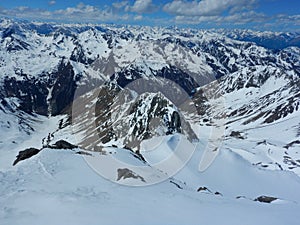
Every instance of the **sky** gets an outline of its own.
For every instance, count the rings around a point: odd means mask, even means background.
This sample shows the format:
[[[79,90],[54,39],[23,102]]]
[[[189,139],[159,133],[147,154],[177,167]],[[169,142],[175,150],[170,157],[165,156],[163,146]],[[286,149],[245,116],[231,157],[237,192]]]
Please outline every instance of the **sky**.
[[[198,28],[235,28],[261,30],[284,31],[300,31],[300,0],[105,0],[4,0],[0,0],[0,17],[24,19],[34,21],[46,21],[74,23],[106,23],[159,26],[172,26]]]

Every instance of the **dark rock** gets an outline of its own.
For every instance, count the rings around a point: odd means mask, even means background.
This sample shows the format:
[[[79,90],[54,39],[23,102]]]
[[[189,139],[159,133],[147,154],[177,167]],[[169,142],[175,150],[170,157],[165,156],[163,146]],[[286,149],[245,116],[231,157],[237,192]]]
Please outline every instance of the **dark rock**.
[[[46,97],[47,98],[48,93],[47,86],[43,81],[38,81],[34,78],[29,79],[26,74],[22,74],[22,70],[19,75],[23,77],[23,80],[16,80],[13,76],[12,78],[4,77],[4,88],[5,92],[4,93],[5,97],[15,97],[20,99],[20,104],[19,108],[25,112],[30,113],[35,112],[42,115],[47,115],[47,110],[48,110]]]
[[[266,145],[268,144],[266,140],[264,140],[259,142],[258,141],[257,145],[263,145],[261,144]]]
[[[74,149],[79,147],[77,146],[72,144],[64,140],[60,140],[58,141],[53,145],[47,147],[50,147],[48,148],[57,149]]]
[[[179,86],[187,93],[191,96],[199,85],[192,76],[177,67],[173,66],[168,66],[170,67],[165,67],[160,70],[156,71],[155,71],[150,68],[152,74],[150,78],[156,77],[160,77],[171,81],[175,83]],[[143,77],[144,77],[145,71],[143,71],[133,65],[131,65],[131,66],[125,69],[124,70],[114,74],[111,76],[111,80],[114,81],[123,88],[125,87],[132,82]]]
[[[284,155],[283,158],[283,163],[287,164],[287,165],[292,166],[288,168],[293,169],[297,167],[300,167],[300,163],[299,162],[294,160],[294,159],[287,155]]]
[[[248,199],[244,196],[237,196],[236,199]]]
[[[199,187],[197,191],[198,192],[208,192],[212,193],[212,191],[211,191],[206,187]]]
[[[254,201],[258,201],[264,203],[270,203],[278,199],[278,198],[266,196],[261,196],[255,199],[254,200]]]
[[[182,189],[183,189],[180,185],[171,180],[170,183],[174,184],[177,188]]]
[[[128,168],[124,168],[122,169],[118,169],[117,172],[118,172],[118,176],[117,181],[121,180],[122,179],[132,178],[135,179],[139,179],[143,182],[146,182],[144,178],[139,175],[138,175],[129,169]]]
[[[174,82],[178,85],[191,96],[194,92],[197,87],[199,87],[199,86],[192,76],[175,66],[170,66],[169,68],[165,67],[160,71],[158,71],[157,76],[170,80]]]
[[[21,70],[16,70],[14,73],[23,79],[17,79],[13,77],[5,77],[3,83],[4,97],[15,97],[20,100],[20,104],[18,108],[23,111],[29,113],[36,113],[42,115],[47,115],[51,114],[53,116],[68,112],[69,107],[73,100],[76,87],[76,82],[79,77],[75,77],[72,65],[68,62],[64,62],[63,59],[58,66],[58,70],[49,74],[41,74],[38,78],[32,77]],[[51,98],[47,100],[48,95],[50,89],[52,89]]]
[[[13,166],[14,166],[20,161],[30,158],[35,155],[39,153],[41,150],[34,148],[30,148],[26,149],[22,151],[20,151],[18,155],[16,157],[17,159],[13,162]]]
[[[116,136],[112,127],[111,128],[113,121],[110,121],[111,116],[111,112],[109,110],[112,106],[114,102],[115,98],[121,90],[121,88],[117,85],[113,84],[105,83],[100,89],[96,105],[95,112],[96,121],[98,134],[101,141],[104,144],[116,138]]]
[[[271,123],[275,121],[285,117],[290,114],[291,114],[295,111],[298,111],[299,109],[299,103],[300,93],[298,93],[293,96],[289,97],[285,102],[277,106],[275,110],[273,110],[268,113],[268,117],[264,120],[264,123]],[[299,85],[300,83],[300,82],[299,82],[294,85]]]
[[[92,156],[92,154],[84,151],[79,151],[77,152],[76,153],[76,154],[83,155]]]
[[[82,63],[88,65],[86,64],[90,64],[94,61],[90,59],[85,55],[83,48],[83,46],[77,43],[76,47],[74,48],[70,58],[70,60]]]
[[[169,135],[175,133],[181,133],[181,121],[180,116],[178,112],[175,111],[172,113],[171,120],[168,125],[168,130],[166,134]]]
[[[59,121],[59,125],[58,130],[62,129],[68,126],[69,124],[70,126],[70,116],[65,122],[64,119],[62,119]]]
[[[242,136],[241,132],[236,131],[232,131],[230,135],[228,136],[234,137],[240,139],[246,139]]]
[[[72,65],[68,62],[66,63],[62,60],[61,64],[59,65],[58,70],[53,76],[57,77],[53,85],[52,95],[50,101],[50,105],[51,115],[55,116],[63,113],[67,111],[74,98],[75,91],[77,87],[76,82],[77,77],[76,79],[73,69]]]
[[[193,96],[193,101],[195,106],[197,110],[198,115],[199,115],[203,116],[207,114],[209,107],[207,104],[209,100],[207,95],[206,97],[206,93],[205,90],[201,89],[200,88]],[[211,121],[209,119],[205,118],[203,118],[203,122],[207,123],[207,122]]]
[[[139,150],[135,152],[136,151],[134,151],[130,148],[126,146],[125,145],[124,149],[129,150],[131,155],[141,161],[145,163],[146,163],[146,161],[142,154],[141,154]]]
[[[297,141],[294,141],[284,146],[284,148],[288,149],[293,146],[298,144],[299,145],[300,144],[300,140],[295,140]]]

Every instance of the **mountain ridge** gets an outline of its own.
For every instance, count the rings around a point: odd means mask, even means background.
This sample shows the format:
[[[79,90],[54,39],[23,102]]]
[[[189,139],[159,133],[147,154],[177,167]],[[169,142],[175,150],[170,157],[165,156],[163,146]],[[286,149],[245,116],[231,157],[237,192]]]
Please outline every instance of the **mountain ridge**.
[[[190,141],[199,138],[198,131],[200,126],[222,128],[226,134],[216,138],[242,139],[247,137],[244,130],[252,126],[274,124],[299,113],[299,102],[298,87],[300,71],[300,51],[298,47],[290,47],[276,51],[259,46],[252,42],[241,41],[239,37],[231,37],[223,31],[161,28],[153,27],[119,27],[107,25],[102,26],[39,24],[2,20],[0,31],[1,40],[0,53],[2,73],[1,78],[1,98],[3,102],[10,99],[17,102],[16,109],[33,116],[37,114],[48,116],[69,115],[69,120],[75,128],[75,133],[83,135],[87,140],[82,145],[87,148],[93,142],[96,149],[107,142],[111,146],[126,147],[126,143],[121,141],[127,134],[120,135],[120,126],[126,124],[130,127],[131,121],[139,121],[139,112],[127,112],[122,106],[140,108],[136,96],[151,96],[151,103],[155,98],[152,93],[162,92],[161,102],[171,102],[180,116],[180,126],[173,126],[171,133],[168,126],[178,120],[168,114],[168,123],[160,123],[155,129],[164,129],[164,135],[184,132]],[[134,130],[129,136],[136,137],[141,134],[141,139],[130,147],[139,149],[140,145],[148,131],[142,130],[145,124]],[[119,120],[111,121],[118,110],[129,113]],[[75,107],[72,99],[79,97],[80,109]],[[286,146],[296,140],[286,139],[281,145]],[[96,128],[101,138],[95,140],[93,136]],[[143,121],[148,121],[151,113],[145,113]],[[271,162],[282,164],[282,157]],[[257,37],[271,34],[258,32]],[[225,123],[218,124],[221,118],[225,118]],[[155,117],[162,119],[156,112]],[[236,35],[240,35],[240,31],[236,31]],[[256,33],[248,31],[252,36]],[[242,96],[245,102],[238,98]],[[2,110],[3,114],[10,112]],[[39,29],[46,29],[42,33]],[[2,104],[2,108],[9,107]],[[116,144],[119,140],[123,143]],[[103,125],[102,130],[98,129]]]

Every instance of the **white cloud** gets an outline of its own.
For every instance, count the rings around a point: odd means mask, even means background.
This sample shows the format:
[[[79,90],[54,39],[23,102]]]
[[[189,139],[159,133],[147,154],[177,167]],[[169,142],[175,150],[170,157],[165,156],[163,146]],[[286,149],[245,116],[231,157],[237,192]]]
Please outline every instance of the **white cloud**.
[[[103,21],[108,22],[120,20],[126,20],[127,16],[128,15],[114,13],[112,9],[107,7],[103,9],[100,9],[94,6],[88,5],[86,5],[82,3],[81,3],[74,7],[69,7],[65,9],[61,10],[57,10],[53,12],[52,13],[54,17],[58,17],[63,19],[79,21],[83,21],[82,20],[94,22],[92,21]]]
[[[288,15],[280,14],[275,16],[276,20],[280,22],[280,23],[289,24],[296,25],[300,26],[300,14],[296,15]]]
[[[129,19],[133,19],[126,14],[122,14],[114,13],[112,9],[108,8],[100,9],[94,6],[84,4],[80,3],[75,7],[70,7],[63,9],[52,11],[27,7],[19,7],[12,9],[6,9],[0,8],[0,16],[4,16],[21,18],[26,19],[43,20],[43,19],[60,21],[73,22],[105,22],[122,21],[126,21]]]
[[[233,12],[251,8],[258,0],[204,0],[198,1],[200,0],[189,1],[177,0],[173,0],[173,2],[167,3],[163,8],[164,11],[168,13],[180,16],[215,16],[219,15],[228,10]]]
[[[250,11],[246,12],[238,13],[224,17],[221,19],[225,22],[228,22],[236,24],[256,23],[264,23],[271,19],[270,17],[262,13],[258,13],[254,11]]]
[[[142,15],[138,15],[134,17],[135,22],[136,21],[139,21],[143,19],[143,16]]]
[[[175,17],[175,22],[181,24],[192,24],[209,23],[213,23],[218,25],[222,24],[239,25],[250,23],[264,23],[272,19],[270,18],[272,17],[265,16],[267,15],[261,13],[257,13],[253,11],[247,11],[245,12],[235,13],[235,14],[224,16],[213,15],[211,16],[184,16],[180,15]]]
[[[119,10],[125,8],[127,5],[128,7],[129,2],[127,1],[122,1],[120,2],[116,2],[112,3],[112,5],[114,8]]]
[[[136,0],[133,6],[129,6],[127,7],[127,11],[129,11],[139,13],[149,13],[154,12],[157,8],[152,2],[152,0]]]
[[[83,4],[82,2],[75,7],[69,7],[65,9],[61,10],[54,11],[55,14],[61,14],[61,15],[65,14],[71,16],[69,15],[84,14],[88,15],[97,14],[101,14],[102,12],[97,8],[93,6]]]
[[[54,0],[50,1],[47,3],[50,5],[55,5],[56,3],[56,1]]]

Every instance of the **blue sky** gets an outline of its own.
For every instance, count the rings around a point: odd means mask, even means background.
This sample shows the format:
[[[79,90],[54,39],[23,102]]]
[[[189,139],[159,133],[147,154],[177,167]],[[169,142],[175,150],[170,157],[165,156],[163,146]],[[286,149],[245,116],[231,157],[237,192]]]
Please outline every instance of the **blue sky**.
[[[300,31],[300,0],[159,0],[65,0],[0,0],[0,17],[6,17],[42,21],[74,22],[85,23],[108,23],[165,26],[194,27],[201,28],[247,28],[259,30],[292,31]]]

